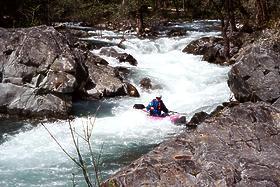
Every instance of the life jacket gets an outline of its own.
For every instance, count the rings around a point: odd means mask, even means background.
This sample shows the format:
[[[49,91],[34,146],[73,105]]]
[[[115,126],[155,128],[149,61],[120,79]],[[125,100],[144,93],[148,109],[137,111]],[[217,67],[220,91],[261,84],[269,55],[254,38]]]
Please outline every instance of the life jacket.
[[[160,112],[161,110],[161,102],[160,101],[156,101],[158,102],[157,108]]]
[[[153,105],[153,106],[156,110],[158,114],[159,113],[160,115],[162,108],[162,106],[161,101],[156,100],[158,99],[153,99],[153,103],[152,101]]]
[[[158,114],[161,114],[161,111],[165,112],[163,113],[168,113],[169,112],[165,105],[164,105],[162,100],[158,101],[157,99],[153,99],[153,101],[151,102],[153,106],[158,112]]]

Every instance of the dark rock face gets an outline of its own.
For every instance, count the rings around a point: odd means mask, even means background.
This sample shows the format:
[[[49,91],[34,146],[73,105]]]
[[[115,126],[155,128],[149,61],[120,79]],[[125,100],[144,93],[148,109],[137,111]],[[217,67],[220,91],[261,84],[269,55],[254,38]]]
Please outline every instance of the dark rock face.
[[[223,39],[221,38],[209,37],[205,37],[198,40],[192,41],[188,46],[183,49],[183,52],[190,53],[196,55],[203,55],[203,60],[213,63],[221,64],[225,62],[225,59],[222,52],[223,46]]]
[[[274,35],[275,40],[270,40],[268,41],[260,39],[260,41],[256,42],[249,46],[244,49],[240,54],[236,60],[237,62],[233,67],[229,73],[229,77],[228,84],[231,90],[234,94],[235,98],[241,102],[251,101],[256,102],[254,101],[260,100],[272,103],[276,101],[280,96],[280,53],[278,50],[277,46],[280,45],[280,32],[276,32]],[[268,33],[273,31],[267,31]]]
[[[146,155],[143,156],[111,177],[103,183],[103,186],[280,186],[280,148],[279,150],[280,132],[280,111],[270,105],[261,102],[259,103],[246,103],[230,108],[225,108],[218,117],[208,119],[200,125],[194,130],[185,132],[173,139],[163,143],[158,147]]]
[[[186,30],[181,28],[173,28],[175,29],[171,29],[171,30],[167,32],[167,36],[171,37],[180,36],[185,36],[186,34]]]
[[[195,113],[193,117],[191,119],[187,124],[187,126],[192,126],[197,125],[204,121],[208,116],[209,118],[209,116],[206,112],[200,111],[202,112]]]
[[[124,85],[124,84],[115,74],[114,68],[109,66],[100,65],[98,66],[90,61],[86,61],[86,66],[88,67],[89,75],[90,78],[95,85],[92,89],[87,90],[87,93],[93,97],[94,98],[108,97],[119,96],[123,95],[122,96],[126,95],[126,91]]]
[[[125,67],[119,66],[114,68],[115,70],[115,74],[122,80],[126,80],[130,74],[131,72],[129,71],[131,70]]]
[[[132,97],[140,97],[140,95],[136,87],[129,83],[126,83],[126,89],[127,95],[131,96]]]
[[[151,89],[152,88],[151,79],[146,77],[144,78],[140,81],[140,86],[145,89]]]
[[[225,63],[226,59],[223,54],[224,47],[223,46],[223,40],[222,38],[212,37],[203,37],[203,38],[193,41],[189,44],[183,50],[183,52],[190,53],[196,55],[203,55],[203,60],[207,61],[211,63],[219,64],[223,65]],[[231,46],[230,55],[231,57],[237,53],[239,49],[239,47],[234,45],[231,42]]]
[[[98,99],[102,97],[112,97],[116,96],[129,95],[126,84],[116,75],[116,70],[108,65],[108,62],[101,58],[92,54],[86,50],[82,50],[78,48],[74,48],[66,38],[52,27],[42,26],[33,28],[19,29],[4,29],[0,28],[0,91],[0,113],[30,117],[67,117],[72,105],[72,96],[80,98],[84,95],[88,94],[90,98]]]
[[[100,52],[100,55],[104,55],[108,56],[113,57],[119,60],[119,62],[127,62],[132,65],[135,66],[139,63],[137,61],[132,55],[125,53],[121,53],[117,52],[114,48],[102,48]]]
[[[152,89],[153,90],[158,89],[162,89],[162,85],[161,87],[160,83],[153,83],[152,85],[152,80],[150,78],[146,77],[142,79],[141,79],[139,83],[141,88],[144,89],[148,90]]]

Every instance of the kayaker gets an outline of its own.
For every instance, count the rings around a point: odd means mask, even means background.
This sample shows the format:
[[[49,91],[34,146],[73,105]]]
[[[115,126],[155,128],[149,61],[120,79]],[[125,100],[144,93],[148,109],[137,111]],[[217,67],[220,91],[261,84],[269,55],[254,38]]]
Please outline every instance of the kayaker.
[[[166,107],[162,100],[162,96],[161,95],[157,95],[156,98],[151,101],[146,108],[146,109],[150,114],[152,116],[158,116],[163,117],[167,116],[169,111]],[[163,112],[165,113],[162,113]]]

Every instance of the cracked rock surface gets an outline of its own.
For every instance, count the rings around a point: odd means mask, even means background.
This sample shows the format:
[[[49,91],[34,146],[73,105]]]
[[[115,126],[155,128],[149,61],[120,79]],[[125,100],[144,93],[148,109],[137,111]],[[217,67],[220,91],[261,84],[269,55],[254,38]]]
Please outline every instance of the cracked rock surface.
[[[263,101],[273,103],[280,98],[280,31],[274,30],[265,30],[262,37],[254,43],[247,46],[243,48],[236,59],[237,63],[234,65],[229,73],[229,77],[228,84],[236,99],[241,102],[252,101],[252,102],[259,101]]]

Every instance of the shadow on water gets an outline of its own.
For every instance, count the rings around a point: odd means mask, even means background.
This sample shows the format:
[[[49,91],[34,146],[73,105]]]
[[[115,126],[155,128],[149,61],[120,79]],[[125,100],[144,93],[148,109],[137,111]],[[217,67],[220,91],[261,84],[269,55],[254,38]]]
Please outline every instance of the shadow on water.
[[[8,137],[12,136],[19,133],[19,132],[26,131],[30,130],[32,127],[33,126],[27,125],[27,123],[20,121],[4,120],[0,120],[0,144],[8,140]]]
[[[72,111],[75,117],[76,116],[84,116],[93,115],[95,114],[98,107],[100,106],[100,107],[97,113],[97,117],[103,117],[114,116],[113,112],[113,108],[118,106],[118,104],[114,102],[110,102],[110,100],[107,100],[103,101],[78,101],[73,103],[73,107]],[[36,122],[30,122],[10,120],[7,120],[3,119],[5,120],[0,120],[0,144],[4,143],[4,142],[9,140],[10,137],[15,135],[21,132],[24,132],[30,130],[35,126],[39,124]]]
[[[85,116],[92,115],[96,114],[97,109],[98,111],[96,116],[100,118],[104,117],[113,116],[114,116],[113,112],[113,108],[119,106],[119,104],[117,103],[107,101],[102,100],[104,101],[77,101],[73,103],[73,105],[72,112],[74,116]],[[98,109],[98,108],[99,107],[101,108]]]
[[[110,175],[111,174],[107,172],[110,171],[116,171],[120,168],[128,165],[133,161],[139,158],[143,155],[154,149],[159,144],[151,144],[141,145],[134,143],[136,144],[131,144],[126,146],[120,145],[118,151],[103,153],[101,157],[102,163],[106,163],[107,164],[102,164],[102,171],[108,171],[106,172],[102,172],[102,176],[103,180],[107,179]]]

